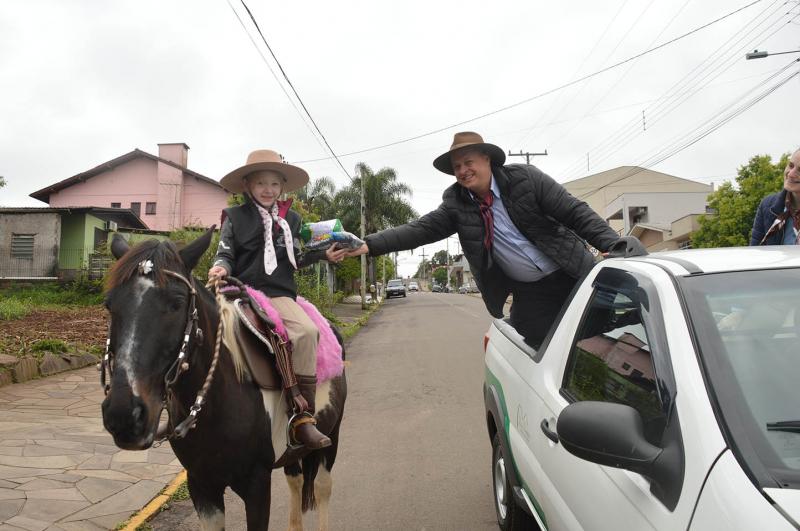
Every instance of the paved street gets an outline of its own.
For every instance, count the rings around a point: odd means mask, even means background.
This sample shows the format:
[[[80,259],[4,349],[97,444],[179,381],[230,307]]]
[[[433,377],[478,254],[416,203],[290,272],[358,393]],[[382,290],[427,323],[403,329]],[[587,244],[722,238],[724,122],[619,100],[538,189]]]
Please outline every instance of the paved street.
[[[492,500],[489,441],[486,432],[481,389],[483,370],[482,338],[491,320],[480,298],[454,294],[412,293],[406,298],[388,300],[353,340],[348,351],[349,394],[343,425],[339,457],[333,471],[333,492],[331,506],[331,530],[497,530]],[[181,502],[152,522],[155,530],[193,530],[199,525],[189,502]],[[281,470],[273,473],[272,529],[284,529],[287,521],[287,488]],[[243,529],[243,504],[231,494],[226,499],[228,529]],[[306,515],[305,528],[316,529],[314,516]]]

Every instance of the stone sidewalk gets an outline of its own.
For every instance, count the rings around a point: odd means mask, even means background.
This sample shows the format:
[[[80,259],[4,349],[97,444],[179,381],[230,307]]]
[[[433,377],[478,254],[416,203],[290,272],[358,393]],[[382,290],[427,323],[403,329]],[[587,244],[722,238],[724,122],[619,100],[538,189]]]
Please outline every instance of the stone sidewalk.
[[[113,529],[157,495],[182,469],[168,445],[140,452],[119,450],[102,426],[100,407],[103,397],[97,370],[91,367],[0,388],[0,531],[58,531]]]

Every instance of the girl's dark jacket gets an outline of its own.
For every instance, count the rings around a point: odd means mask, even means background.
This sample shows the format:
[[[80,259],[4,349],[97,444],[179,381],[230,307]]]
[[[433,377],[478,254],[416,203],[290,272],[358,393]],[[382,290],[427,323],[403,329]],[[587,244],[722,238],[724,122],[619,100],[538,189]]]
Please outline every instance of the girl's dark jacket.
[[[780,216],[785,210],[787,190],[782,191],[766,196],[761,202],[757,210],[752,229],[750,245],[755,246],[761,245],[762,240],[772,226],[778,216]],[[791,226],[792,222],[790,217],[781,229],[771,234],[763,244],[766,245],[781,245],[784,240],[785,233],[787,226]]]
[[[534,166],[519,164],[491,168],[504,205],[512,221],[519,231],[557,264],[564,272],[577,279],[588,273],[595,261],[585,242],[605,252],[620,236],[584,202],[573,197],[557,182]],[[466,189],[456,183],[444,190],[441,205],[435,210],[407,224],[370,235],[365,238],[372,256],[397,251],[411,249],[440,240],[454,233],[458,233],[462,248],[489,313],[498,318],[503,316],[503,306],[511,290],[508,279],[483,246],[484,228],[478,205]]]
[[[219,244],[214,264],[224,266],[232,276],[272,297],[286,296],[296,299],[297,289],[294,277],[294,269],[289,260],[283,234],[280,230],[273,230],[272,236],[277,258],[277,268],[268,276],[264,268],[264,253],[265,245],[263,221],[255,205],[248,198],[244,204],[225,209]],[[291,201],[279,202],[280,216],[286,220],[291,230],[296,261],[298,268],[309,265],[324,257],[324,251],[302,253],[300,249],[301,215],[290,209]],[[273,223],[274,229],[278,225]]]

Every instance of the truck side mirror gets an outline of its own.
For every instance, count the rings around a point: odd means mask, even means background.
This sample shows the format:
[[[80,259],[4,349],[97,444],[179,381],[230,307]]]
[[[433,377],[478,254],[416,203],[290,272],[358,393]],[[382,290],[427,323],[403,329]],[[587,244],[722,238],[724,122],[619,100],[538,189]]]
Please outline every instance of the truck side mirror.
[[[567,451],[578,457],[598,464],[626,469],[645,475],[649,472],[662,450],[648,442],[644,436],[642,418],[636,410],[627,405],[605,402],[583,401],[568,405],[559,415],[557,426],[559,440]]]
[[[683,479],[682,451],[667,444],[667,448],[661,448],[650,443],[645,439],[642,419],[638,411],[627,405],[607,402],[583,401],[573,403],[564,408],[559,415],[556,428],[559,441],[568,452],[582,459],[602,465],[625,469],[642,475],[652,480],[654,492],[658,492],[667,507],[674,507],[677,503]]]

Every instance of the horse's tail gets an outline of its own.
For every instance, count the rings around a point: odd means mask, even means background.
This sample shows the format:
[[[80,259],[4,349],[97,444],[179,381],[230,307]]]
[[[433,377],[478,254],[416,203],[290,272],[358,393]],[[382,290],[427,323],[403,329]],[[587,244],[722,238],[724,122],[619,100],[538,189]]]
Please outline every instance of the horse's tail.
[[[303,457],[302,462],[303,483],[302,490],[302,512],[304,513],[309,510],[313,510],[316,506],[315,489],[315,480],[317,475],[318,469],[321,464],[321,452],[310,452],[307,456]]]

